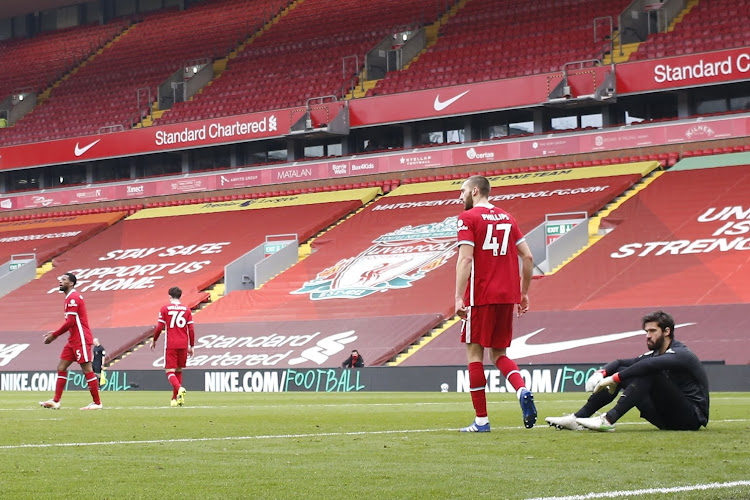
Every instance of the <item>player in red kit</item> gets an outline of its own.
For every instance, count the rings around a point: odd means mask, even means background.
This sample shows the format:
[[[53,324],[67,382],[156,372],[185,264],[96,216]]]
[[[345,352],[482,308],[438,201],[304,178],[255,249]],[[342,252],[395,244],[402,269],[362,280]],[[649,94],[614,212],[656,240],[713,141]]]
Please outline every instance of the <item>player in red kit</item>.
[[[170,406],[184,406],[186,390],[182,385],[182,370],[186,365],[187,358],[193,356],[195,339],[193,322],[191,310],[179,302],[183,291],[177,287],[169,288],[170,303],[164,306],[160,310],[151,348],[153,350],[162,331],[165,330],[164,355],[167,378],[173,388],[173,395]]]
[[[532,393],[526,388],[516,363],[506,356],[506,349],[510,346],[512,338],[513,312],[516,308],[519,317],[529,309],[528,291],[533,274],[533,257],[522,233],[511,215],[489,203],[490,183],[484,176],[472,176],[463,183],[460,197],[465,209],[457,220],[459,253],[456,270],[455,306],[457,315],[463,319],[461,341],[466,344],[467,352],[470,390],[476,414],[475,421],[460,432],[490,432],[490,427],[486,406],[484,361],[484,348],[489,348],[491,361],[514,388],[521,405],[525,428],[534,427],[537,416]],[[522,269],[519,276],[518,256],[522,260]]]
[[[80,410],[97,410],[103,408],[100,400],[98,378],[92,368],[92,353],[93,337],[88,325],[86,307],[82,295],[74,289],[77,280],[75,275],[71,273],[66,273],[59,278],[59,290],[66,294],[64,307],[65,321],[61,327],[54,331],[48,332],[44,337],[44,343],[49,344],[65,332],[70,332],[68,340],[62,351],[57,369],[58,373],[54,398],[40,403],[43,408],[60,409],[60,401],[67,382],[67,370],[73,362],[79,363],[94,401]]]

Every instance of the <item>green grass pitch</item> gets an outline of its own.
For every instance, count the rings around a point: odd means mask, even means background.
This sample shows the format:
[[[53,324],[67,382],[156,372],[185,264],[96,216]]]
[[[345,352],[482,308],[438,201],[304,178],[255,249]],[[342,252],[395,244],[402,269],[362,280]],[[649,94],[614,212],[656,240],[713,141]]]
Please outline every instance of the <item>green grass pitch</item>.
[[[712,393],[710,424],[699,432],[665,432],[639,420],[634,410],[618,423],[616,433],[560,431],[547,427],[542,418],[575,411],[585,399],[585,394],[537,394],[538,427],[523,429],[519,404],[511,395],[488,394],[488,407],[493,431],[488,434],[463,434],[455,431],[474,419],[469,394],[441,393],[188,393],[186,407],[169,408],[169,392],[103,393],[104,411],[78,411],[90,400],[87,392],[66,392],[61,410],[46,410],[37,405],[50,394],[0,391],[0,498],[170,499],[175,498],[225,499],[244,498],[483,498],[504,499],[551,498],[750,499],[750,393]]]

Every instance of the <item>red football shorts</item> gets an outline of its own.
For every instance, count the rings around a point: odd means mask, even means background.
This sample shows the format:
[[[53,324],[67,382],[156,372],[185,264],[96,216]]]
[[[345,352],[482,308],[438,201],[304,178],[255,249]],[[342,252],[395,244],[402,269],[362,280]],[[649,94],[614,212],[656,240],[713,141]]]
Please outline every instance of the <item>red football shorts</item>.
[[[84,346],[85,348],[80,344],[72,344],[68,341],[65,345],[60,356],[60,359],[81,364],[92,361],[92,344]]]
[[[182,368],[186,367],[186,365],[188,350],[187,348],[182,348],[178,349],[167,349],[165,355],[165,369],[171,369]]]
[[[472,306],[468,307],[467,318],[463,321],[461,331],[461,342],[479,344],[484,347],[502,349],[510,346],[512,338],[513,317],[515,304],[488,304],[490,305]]]

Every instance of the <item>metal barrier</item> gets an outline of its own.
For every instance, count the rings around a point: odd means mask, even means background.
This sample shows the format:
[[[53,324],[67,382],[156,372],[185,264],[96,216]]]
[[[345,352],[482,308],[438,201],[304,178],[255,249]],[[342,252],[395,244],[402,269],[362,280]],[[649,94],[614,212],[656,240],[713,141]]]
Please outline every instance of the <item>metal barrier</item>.
[[[36,257],[34,253],[28,254],[16,254],[12,255],[10,261],[5,262],[0,268],[0,297],[1,297],[20,287],[36,278],[36,270],[37,264]]]
[[[125,127],[121,124],[114,124],[116,125],[111,125],[103,126],[98,129],[98,133],[100,134],[116,132],[123,131]]]
[[[298,250],[299,246],[297,234],[266,235],[265,242],[234,261],[225,266],[225,294],[240,290],[252,290],[258,288],[275,276],[295,264],[298,260]]]

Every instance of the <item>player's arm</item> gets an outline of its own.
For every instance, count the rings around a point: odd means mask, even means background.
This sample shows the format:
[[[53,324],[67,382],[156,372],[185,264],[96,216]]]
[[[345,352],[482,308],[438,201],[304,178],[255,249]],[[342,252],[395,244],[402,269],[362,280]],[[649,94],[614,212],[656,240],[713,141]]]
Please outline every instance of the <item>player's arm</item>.
[[[659,356],[647,357],[642,358],[637,362],[630,366],[618,372],[617,381],[655,373],[665,370],[682,370],[687,368],[690,364],[691,356],[686,352],[682,351],[671,351]]]
[[[189,341],[188,354],[191,358],[194,354],[195,337],[194,326],[192,320],[188,323],[188,331]]]
[[[154,334],[151,346],[152,351],[153,350],[160,335],[165,326],[165,323],[160,319],[157,323],[154,330]]]
[[[600,381],[594,389],[595,393],[606,388],[613,394],[616,390],[617,385],[623,381],[637,377],[656,373],[666,370],[684,370],[690,365],[691,357],[688,353],[683,352],[670,351],[660,356],[651,356],[638,358],[635,363],[625,368],[610,374],[605,378]]]
[[[44,338],[44,343],[48,344],[55,340],[59,336],[68,331],[75,325],[75,314],[67,313],[66,315],[66,319],[62,326],[57,329],[58,330],[48,332]]]
[[[608,363],[602,368],[605,376],[611,375],[628,367],[638,362],[639,361],[648,358],[642,357],[637,357],[639,358],[620,359],[615,360]]]
[[[522,261],[521,276],[521,301],[518,307],[518,314],[519,316],[527,312],[529,308],[529,300],[528,293],[533,275],[533,256],[529,247],[524,238],[517,245],[518,254]]]
[[[461,241],[456,267],[455,309],[456,314],[461,318],[465,318],[467,313],[466,304],[464,304],[464,296],[468,283],[470,277],[473,259],[473,246]]]

